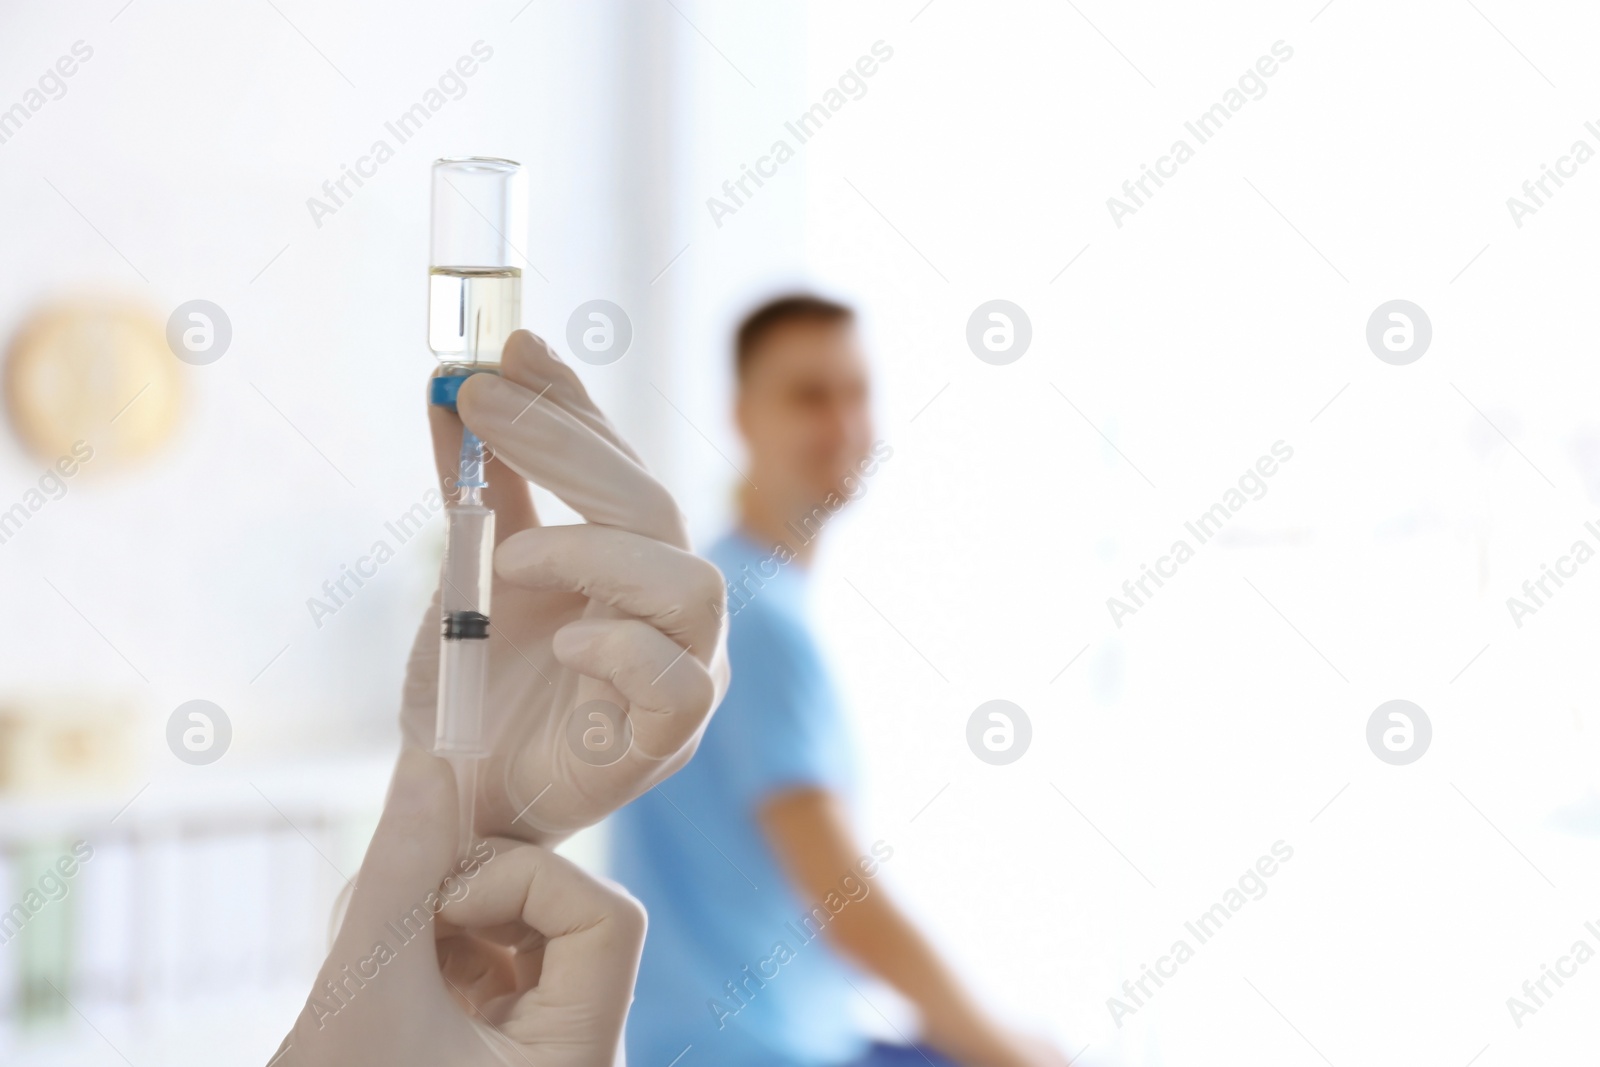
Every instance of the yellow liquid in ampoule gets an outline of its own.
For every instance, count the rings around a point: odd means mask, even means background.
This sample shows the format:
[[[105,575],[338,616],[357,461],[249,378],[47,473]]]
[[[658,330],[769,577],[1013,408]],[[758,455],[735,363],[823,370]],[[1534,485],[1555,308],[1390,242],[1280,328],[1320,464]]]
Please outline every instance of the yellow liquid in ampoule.
[[[440,360],[447,363],[499,365],[505,340],[520,324],[521,298],[521,270],[517,268],[483,268],[433,267],[429,273],[429,345]]]

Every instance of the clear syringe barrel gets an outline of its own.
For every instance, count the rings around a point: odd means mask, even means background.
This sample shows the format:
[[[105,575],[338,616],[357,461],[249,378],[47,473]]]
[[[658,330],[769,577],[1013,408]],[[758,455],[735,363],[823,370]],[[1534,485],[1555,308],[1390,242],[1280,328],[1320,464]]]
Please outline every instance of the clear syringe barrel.
[[[447,535],[441,594],[442,624],[438,703],[434,752],[442,756],[484,757],[490,753],[483,717],[489,648],[489,626],[494,538],[494,512],[478,503],[476,488],[462,494],[468,499],[446,507]]]

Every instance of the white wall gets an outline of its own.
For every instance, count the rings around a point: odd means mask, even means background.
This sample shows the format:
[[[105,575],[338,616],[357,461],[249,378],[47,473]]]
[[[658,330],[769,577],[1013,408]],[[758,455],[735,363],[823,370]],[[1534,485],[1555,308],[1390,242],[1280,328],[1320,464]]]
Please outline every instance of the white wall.
[[[0,277],[0,331],[10,331],[38,301],[67,291],[126,292],[144,302],[161,321],[178,302],[200,296],[222,305],[234,324],[233,349],[215,365],[181,369],[189,400],[177,438],[160,457],[123,477],[93,479],[95,465],[3,552],[7,602],[32,605],[0,620],[8,685],[56,686],[67,668],[78,682],[132,690],[159,712],[195,695],[218,701],[237,718],[241,754],[313,725],[328,733],[388,734],[400,668],[437,558],[439,531],[409,546],[338,615],[317,628],[304,601],[357,557],[429,486],[421,391],[432,360],[423,340],[429,162],[442,154],[502,154],[527,163],[532,194],[525,309],[527,324],[557,339],[576,304],[603,295],[635,309],[638,351],[616,368],[594,370],[594,385],[627,428],[670,471],[677,434],[631,376],[664,375],[671,306],[642,304],[648,278],[671,256],[653,225],[649,191],[663,185],[663,115],[634,114],[636,101],[672,102],[673,74],[666,26],[604,6],[510,5],[468,13],[423,4],[345,9],[290,5],[248,7],[138,3],[124,11],[29,9],[9,14],[3,62],[19,87],[81,38],[95,50],[68,87],[0,151],[0,191],[10,206]],[[403,146],[383,128],[479,40],[494,51],[465,88]],[[397,152],[336,214],[315,225],[305,202],[383,137]],[[8,502],[39,474],[40,462],[7,445],[3,458]],[[103,643],[44,582],[53,581],[106,636]],[[282,657],[253,686],[249,681],[287,645]],[[150,679],[146,686],[107,643]]]
[[[1595,974],[1516,1029],[1504,1001],[1584,932],[1600,867],[1600,716],[1594,699],[1595,577],[1585,572],[1518,631],[1504,601],[1579,536],[1597,510],[1588,238],[1600,198],[1585,171],[1519,231],[1504,200],[1581,135],[1595,76],[1580,47],[1594,14],[1570,4],[1478,7],[1561,88],[1553,90],[1471,6],[1320,5],[968,5],[814,6],[808,79],[814,97],[878,37],[896,56],[806,149],[810,265],[871,309],[885,436],[897,450],[825,557],[819,594],[879,787],[868,834],[906,840],[890,874],[998,1005],[1099,1053],[1143,1051],[1168,1063],[1319,1062],[1273,1006],[1334,1063],[1443,1060],[1511,1063],[1572,1058],[1600,999]],[[1105,1000],[1155,959],[1277,839],[1296,849],[1262,898],[1117,1031]],[[1296,450],[1257,500],[1119,630],[1104,604],[1280,438]],[[1105,203],[1280,38],[1295,50],[1254,100],[1119,229]],[[1363,728],[1376,705],[1397,696],[1417,701],[1433,719],[1433,748],[1417,765],[1390,768],[1367,751]],[[1409,368],[1379,363],[1362,339],[1371,310],[1395,296],[1417,301],[1433,318],[1433,349]],[[985,767],[964,746],[967,715],[991,698],[1014,700],[1032,716],[1033,748],[1011,767]],[[999,296],[1031,316],[1033,347],[1009,367],[980,363],[963,338],[972,309]]]
[[[635,348],[614,367],[579,367],[604,405],[668,479],[682,466],[685,429],[645,381],[687,392],[671,360],[680,317],[669,279],[649,284],[671,257],[673,164],[684,74],[674,59],[686,29],[672,12],[621,4],[371,5],[136,3],[8,9],[0,21],[0,96],[7,107],[80,39],[94,54],[0,151],[0,336],[8,336],[37,305],[67,294],[131,296],[161,323],[178,303],[201,296],[222,306],[233,323],[233,347],[214,365],[179,368],[187,398],[178,434],[158,457],[115,476],[93,463],[0,549],[0,703],[109,701],[143,713],[133,752],[82,797],[160,811],[209,786],[249,805],[259,785],[282,806],[289,790],[326,798],[359,781],[372,808],[383,789],[360,754],[394,744],[396,700],[406,653],[433,584],[442,534],[434,524],[319,629],[305,602],[386,534],[384,525],[417,502],[431,483],[422,394],[433,361],[424,338],[429,163],[439,155],[492,154],[523,160],[531,174],[524,321],[561,346],[570,310],[595,296],[616,300],[635,318]],[[101,1022],[133,1056],[172,1062],[219,1047],[270,1054],[305,988],[252,993],[244,1004],[208,1004],[206,1016],[236,1020],[230,1035],[167,1026],[157,1009]],[[219,703],[233,720],[233,748],[211,768],[183,767],[166,751],[162,727],[176,704],[199,696]],[[413,139],[402,145],[384,129],[479,40],[494,53]],[[347,203],[316,226],[305,202],[384,137],[397,152]],[[38,479],[43,464],[9,436],[0,445],[0,499],[9,507]],[[47,1064],[104,1052],[91,1030],[65,1046],[33,1043],[4,1053]],[[351,871],[363,844],[349,833],[319,847]],[[571,519],[546,497],[547,517]]]

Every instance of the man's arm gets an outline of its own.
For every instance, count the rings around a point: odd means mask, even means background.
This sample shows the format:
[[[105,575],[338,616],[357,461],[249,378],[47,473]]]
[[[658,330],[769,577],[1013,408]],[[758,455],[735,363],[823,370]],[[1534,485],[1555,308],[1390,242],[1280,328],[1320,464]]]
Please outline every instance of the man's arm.
[[[837,913],[825,928],[830,943],[861,967],[888,983],[918,1007],[929,1043],[958,1062],[975,1067],[1028,1067],[1063,1062],[1059,1055],[1014,1036],[990,1019],[923,935],[880,887]],[[834,793],[820,787],[785,791],[768,799],[759,810],[757,820],[801,900],[817,903],[836,888],[842,876],[855,872],[861,854],[843,806]]]

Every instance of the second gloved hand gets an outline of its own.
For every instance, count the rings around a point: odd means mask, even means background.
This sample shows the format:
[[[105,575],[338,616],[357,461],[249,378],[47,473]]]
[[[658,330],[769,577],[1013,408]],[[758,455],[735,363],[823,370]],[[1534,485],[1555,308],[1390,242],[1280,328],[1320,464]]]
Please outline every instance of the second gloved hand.
[[[446,763],[413,749],[403,754],[337,937],[294,1026],[271,1061],[271,1067],[511,1067],[608,1067],[617,1060],[645,931],[644,910],[622,891],[542,848],[503,839],[479,841],[468,859],[455,862],[455,787]]]

